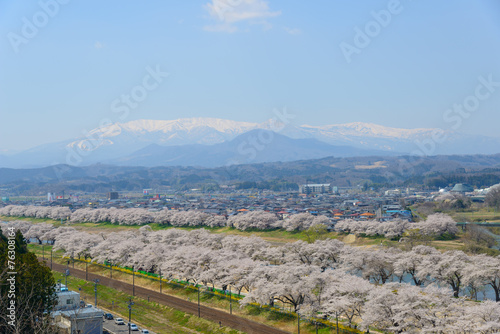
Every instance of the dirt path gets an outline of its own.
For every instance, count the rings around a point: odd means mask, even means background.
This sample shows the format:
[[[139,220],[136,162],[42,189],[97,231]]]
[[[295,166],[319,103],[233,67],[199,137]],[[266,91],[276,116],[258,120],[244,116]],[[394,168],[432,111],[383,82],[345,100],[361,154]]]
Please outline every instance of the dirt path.
[[[268,334],[283,334],[287,332],[237,316],[231,315],[225,312],[214,309],[201,305],[200,312],[201,317],[213,321],[217,323],[221,320],[222,325],[251,334],[257,333]],[[135,285],[135,296],[151,300],[187,313],[198,315],[198,304],[189,302],[182,299],[167,295]],[[126,293],[132,295],[133,289],[133,285],[127,283],[106,277],[94,274],[89,272],[88,275],[89,282],[98,277],[100,284]],[[85,271],[71,268],[71,275],[77,278],[85,280]],[[53,270],[60,272],[65,272],[66,266],[61,264],[53,263]]]

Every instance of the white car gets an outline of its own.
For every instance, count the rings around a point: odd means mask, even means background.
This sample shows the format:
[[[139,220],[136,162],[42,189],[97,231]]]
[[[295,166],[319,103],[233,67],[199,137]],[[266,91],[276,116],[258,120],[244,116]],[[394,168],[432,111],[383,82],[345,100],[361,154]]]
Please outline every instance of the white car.
[[[139,331],[139,329],[136,324],[132,323],[130,323],[129,326],[131,331]]]
[[[122,318],[115,318],[115,324],[119,325],[123,325],[125,324]]]

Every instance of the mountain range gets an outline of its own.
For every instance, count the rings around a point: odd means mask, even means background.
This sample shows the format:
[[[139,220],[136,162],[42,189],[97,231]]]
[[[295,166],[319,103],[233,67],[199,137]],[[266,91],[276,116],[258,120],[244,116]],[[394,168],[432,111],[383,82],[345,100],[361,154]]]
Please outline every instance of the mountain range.
[[[169,193],[197,188],[212,191],[230,186],[238,186],[249,182],[258,183],[260,189],[290,189],[303,183],[329,183],[341,187],[355,187],[367,184],[376,187],[409,187],[437,189],[454,185],[458,183],[466,183],[478,188],[485,187],[500,183],[500,154],[494,155],[466,155],[421,157],[417,161],[408,156],[381,156],[336,158],[332,157],[318,159],[260,163],[242,164],[212,168],[182,166],[138,167],[97,164],[86,166],[55,165],[41,168],[23,169],[0,168],[0,190],[2,194],[12,196],[44,194],[48,192],[65,193],[93,192],[104,193],[111,191],[141,191],[145,189],[152,189],[159,193],[165,192]]]
[[[493,154],[499,152],[500,139],[482,136],[463,135],[455,132],[436,129],[406,129],[392,128],[369,123],[353,123],[319,126],[286,124],[276,120],[271,120],[261,123],[242,122],[212,118],[185,118],[174,120],[137,120],[124,123],[115,123],[92,130],[84,136],[60,142],[41,145],[15,154],[7,155],[0,155],[0,167],[21,168],[41,167],[62,163],[75,166],[83,166],[99,163],[134,166],[191,166],[214,167],[226,165],[324,158],[329,156],[344,157],[383,155],[423,154],[427,155],[450,154]],[[435,141],[436,134],[447,137],[444,141]]]

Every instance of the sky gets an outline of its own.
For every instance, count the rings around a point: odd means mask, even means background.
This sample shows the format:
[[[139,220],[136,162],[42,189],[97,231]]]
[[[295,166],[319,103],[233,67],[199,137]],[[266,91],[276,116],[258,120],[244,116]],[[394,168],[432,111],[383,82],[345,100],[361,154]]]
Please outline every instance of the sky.
[[[273,109],[285,109],[295,116],[293,123],[316,125],[366,122],[401,128],[434,128],[499,137],[500,112],[500,3],[496,0],[400,0],[343,1],[339,0],[298,1],[294,0],[192,0],[188,1],[66,0],[13,1],[0,1],[0,153],[26,149],[42,144],[76,138],[108,121],[125,122],[140,119],[173,119],[189,117],[212,117],[251,122],[262,122],[273,117]]]

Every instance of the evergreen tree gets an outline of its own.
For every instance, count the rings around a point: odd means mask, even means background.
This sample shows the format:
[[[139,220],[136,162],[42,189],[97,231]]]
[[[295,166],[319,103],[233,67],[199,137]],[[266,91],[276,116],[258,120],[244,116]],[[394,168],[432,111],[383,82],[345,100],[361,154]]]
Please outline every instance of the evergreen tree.
[[[0,306],[0,333],[30,333],[53,333],[54,329],[50,326],[50,313],[56,301],[55,290],[55,280],[49,268],[38,261],[36,255],[28,251],[26,242],[20,231],[9,230],[5,236],[0,229]]]

